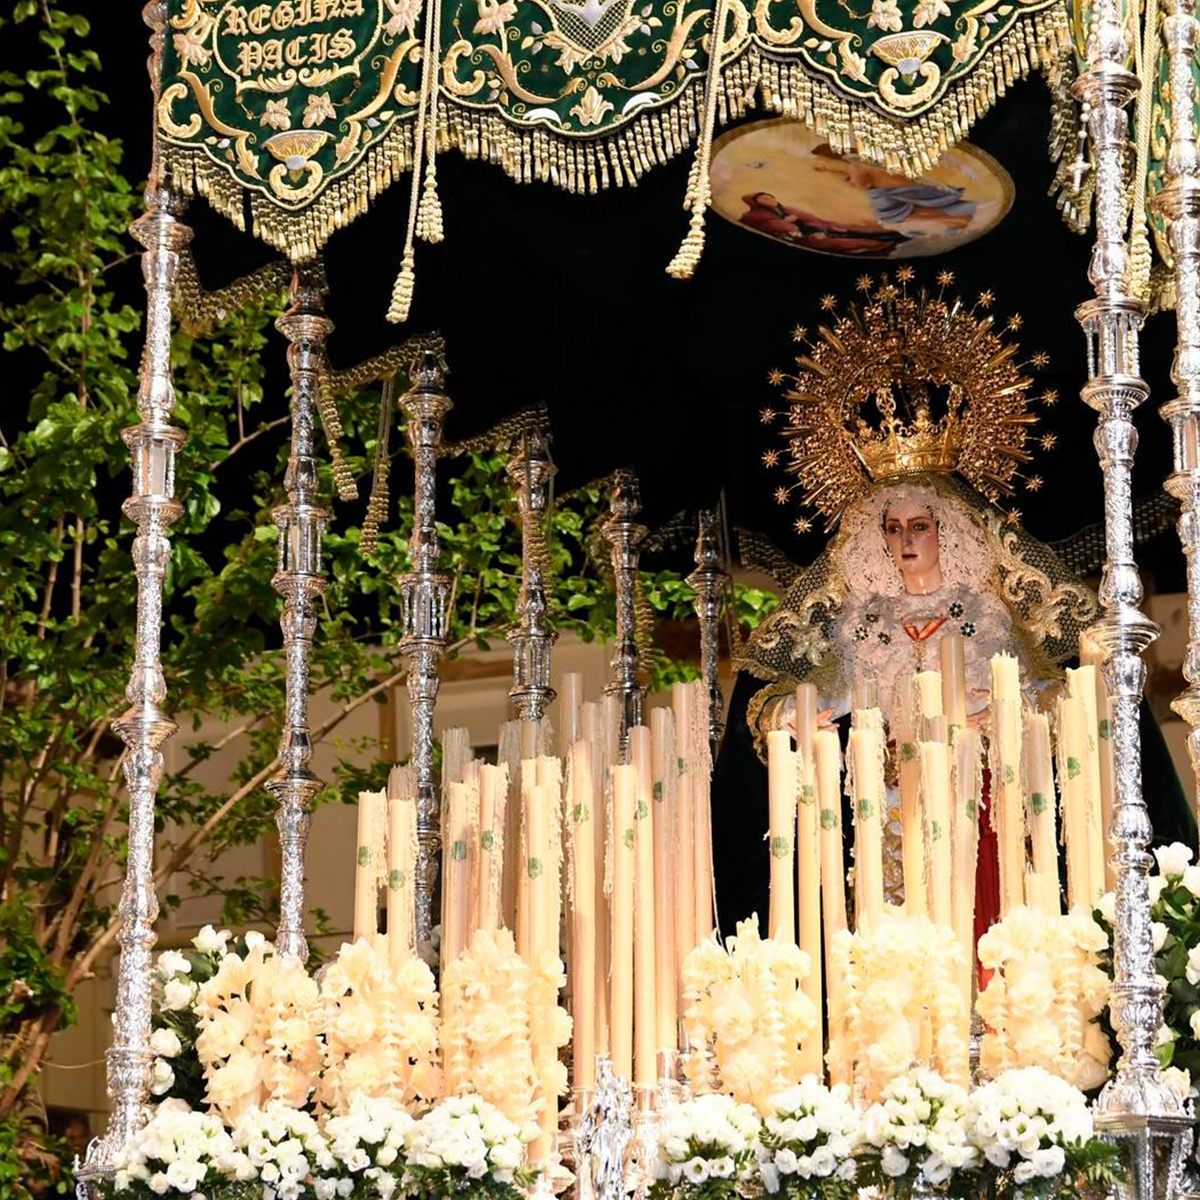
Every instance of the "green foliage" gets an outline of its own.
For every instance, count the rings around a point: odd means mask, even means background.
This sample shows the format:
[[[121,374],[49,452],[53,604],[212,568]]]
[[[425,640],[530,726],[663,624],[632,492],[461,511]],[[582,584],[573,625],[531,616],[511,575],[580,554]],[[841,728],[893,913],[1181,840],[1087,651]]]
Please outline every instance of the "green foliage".
[[[502,1183],[495,1180],[490,1172],[480,1179],[471,1179],[463,1167],[432,1168],[408,1164],[405,1173],[405,1191],[414,1200],[522,1200],[535,1181],[537,1172],[527,1168],[515,1170],[512,1182]]]

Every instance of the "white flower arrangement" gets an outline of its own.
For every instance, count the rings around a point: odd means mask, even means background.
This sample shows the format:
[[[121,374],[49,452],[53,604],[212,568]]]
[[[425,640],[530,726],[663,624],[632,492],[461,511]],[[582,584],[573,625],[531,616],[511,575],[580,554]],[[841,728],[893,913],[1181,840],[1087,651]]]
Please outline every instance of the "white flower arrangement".
[[[195,1048],[204,1071],[206,1099],[230,1125],[236,1125],[242,1115],[273,1100],[295,1109],[303,1108],[314,1089],[320,1068],[318,987],[298,959],[277,956],[261,934],[252,932],[245,936],[246,954],[225,953],[212,977],[200,984],[195,997],[196,1029]]]
[[[545,1104],[553,1104],[566,1087],[565,1069],[556,1061],[545,1065],[534,1062],[533,1028],[554,1029],[553,1045],[561,1046],[569,1043],[571,1028],[569,1015],[557,1005],[558,990],[518,956],[509,930],[477,930],[469,947],[447,967],[443,981],[442,1007],[443,1013],[442,1035],[446,1093],[470,1091],[483,1097],[519,1125],[535,1120]]]
[[[167,1196],[192,1196],[202,1189],[222,1182],[255,1180],[257,1172],[250,1160],[240,1151],[217,1115],[192,1111],[182,1100],[168,1100],[159,1105],[150,1120],[137,1134],[128,1148],[116,1157],[114,1175],[108,1190],[111,1196],[125,1198]]]
[[[830,1088],[811,1074],[792,1087],[771,1098],[771,1112],[763,1121],[757,1154],[759,1176],[768,1194],[782,1193],[790,1200],[818,1200],[825,1195],[829,1179],[848,1184],[857,1177],[857,1155],[862,1137],[860,1116],[852,1101],[849,1087],[843,1083]]]
[[[305,1195],[310,1177],[315,1174],[336,1172],[337,1163],[314,1117],[309,1113],[293,1108],[278,1100],[271,1100],[262,1108],[253,1108],[243,1113],[232,1133],[233,1142],[251,1164],[262,1187],[263,1200],[298,1200]]]
[[[1093,1138],[1093,1121],[1084,1096],[1076,1087],[1036,1066],[1011,1070],[973,1092],[968,1103],[968,1126],[972,1142],[991,1165],[1001,1171],[1011,1171],[1014,1183],[1021,1185],[1035,1179],[1061,1176],[1067,1164],[1067,1149],[1084,1145]]]
[[[770,1097],[802,1074],[802,1046],[821,1035],[819,1013],[799,986],[811,969],[810,957],[793,943],[760,938],[755,917],[738,923],[736,935],[727,939],[724,947],[711,937],[700,943],[687,956],[682,971],[685,1028],[692,1051],[687,1057],[687,1075],[696,1093],[714,1089],[718,1075],[721,1088],[739,1101],[769,1110]]]
[[[389,963],[386,952],[365,938],[342,946],[336,959],[324,970],[320,986],[321,1076],[318,1095],[323,1106],[333,1113],[345,1113],[351,1096],[362,1095],[388,1098],[412,1110],[419,1104],[432,1102],[442,1094],[442,1075],[439,1063],[438,997],[432,972],[422,960],[411,955],[398,964]]]
[[[491,1103],[476,1095],[448,1096],[415,1122],[406,1139],[407,1168],[404,1175],[404,1191],[423,1200],[441,1200],[452,1195],[460,1200],[486,1196],[513,1200],[533,1182],[534,1173],[525,1167],[525,1144],[537,1134],[536,1124],[519,1127]]]
[[[977,946],[981,964],[994,971],[976,1006],[987,1027],[981,1046],[981,1065],[985,1074],[992,1077],[1017,1067],[1042,1067],[1083,1089],[1097,1088],[1107,1078],[1112,1044],[1095,1020],[1108,1003],[1109,979],[1100,966],[1100,955],[1108,948],[1108,938],[1102,927],[1083,909],[1053,916],[1021,905],[982,935]]]
[[[863,1139],[876,1161],[869,1163],[869,1173],[879,1182],[921,1179],[934,1186],[947,1182],[956,1171],[972,1169],[979,1161],[979,1151],[969,1142],[967,1122],[967,1094],[961,1086],[946,1081],[934,1071],[921,1069],[892,1080],[863,1117]]]
[[[391,1099],[358,1095],[351,1099],[345,1113],[327,1118],[322,1129],[330,1152],[338,1167],[336,1174],[320,1176],[313,1181],[314,1200],[334,1200],[342,1192],[352,1190],[361,1178],[368,1190],[360,1193],[389,1200],[399,1188],[406,1166],[406,1141],[415,1125],[414,1119],[402,1105]]]
[[[725,1094],[709,1093],[672,1106],[660,1115],[654,1185],[650,1194],[656,1200],[679,1196],[694,1200],[711,1200],[736,1193],[738,1183],[754,1177],[760,1122],[754,1109]]]

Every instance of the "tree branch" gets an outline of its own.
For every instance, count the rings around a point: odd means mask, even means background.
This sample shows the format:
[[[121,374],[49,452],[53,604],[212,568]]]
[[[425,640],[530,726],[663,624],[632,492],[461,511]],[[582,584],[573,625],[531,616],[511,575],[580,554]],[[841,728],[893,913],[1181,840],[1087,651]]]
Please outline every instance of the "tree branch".
[[[241,436],[222,459],[210,462],[209,469],[214,472],[227,462],[237,452],[264,434],[290,420],[290,415],[286,415],[277,419],[264,423],[248,435]]]

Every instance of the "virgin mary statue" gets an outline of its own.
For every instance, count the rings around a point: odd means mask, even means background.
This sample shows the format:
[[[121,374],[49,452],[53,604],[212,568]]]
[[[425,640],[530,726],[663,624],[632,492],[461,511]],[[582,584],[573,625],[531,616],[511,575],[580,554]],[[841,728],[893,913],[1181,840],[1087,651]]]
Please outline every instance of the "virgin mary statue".
[[[724,930],[751,912],[765,913],[768,877],[766,785],[762,764],[767,730],[792,728],[797,683],[815,683],[823,721],[838,724],[854,707],[877,706],[891,719],[899,682],[918,670],[938,668],[940,639],[954,633],[964,640],[969,719],[986,727],[991,657],[1002,652],[1017,656],[1027,704],[1048,708],[1061,684],[1064,668],[1078,658],[1081,633],[1101,614],[1095,594],[1075,578],[1052,550],[1032,537],[997,503],[1017,485],[1033,415],[1027,370],[977,307],[884,281],[865,301],[831,317],[786,379],[788,469],[797,487],[836,531],[818,560],[797,575],[776,609],[745,644],[714,784],[714,838],[719,916]],[[1156,725],[1145,713],[1146,793],[1159,838],[1192,841],[1195,829]],[[999,903],[995,848],[985,811],[981,816],[977,924],[985,928]]]

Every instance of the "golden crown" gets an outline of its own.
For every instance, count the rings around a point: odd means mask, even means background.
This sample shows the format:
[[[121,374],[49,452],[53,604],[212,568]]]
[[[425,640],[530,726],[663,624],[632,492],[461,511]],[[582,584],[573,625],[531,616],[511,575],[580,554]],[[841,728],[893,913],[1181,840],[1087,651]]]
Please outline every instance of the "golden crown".
[[[984,291],[972,306],[945,294],[954,277],[944,270],[937,277],[938,291],[909,287],[915,272],[902,266],[893,278],[862,276],[857,284],[864,297],[839,312],[835,296],[822,298],[823,321],[812,340],[801,327],[793,335],[806,349],[796,357],[796,374],[772,371],[768,381],[784,388],[787,410],[763,409],[763,421],[770,425],[783,415],[781,431],[789,450],[785,464],[776,450],[763,455],[767,466],[783,465],[797,482],[775,489],[781,504],[799,489],[805,503],[821,511],[832,529],[845,507],[878,483],[916,474],[956,472],[994,503],[1014,495],[1019,481],[1032,491],[1042,486],[1038,475],[1021,476],[1020,467],[1032,460],[1026,447],[1038,418],[1031,410],[1033,381],[1025,372],[1047,366],[1048,356],[1037,352],[1025,363],[1018,362],[1018,346],[1005,340],[989,310],[995,298]],[[1014,314],[1005,324],[1005,332],[1017,332],[1022,320]],[[1053,447],[1054,434],[1040,438],[1044,449]],[[1048,390],[1040,399],[1053,404],[1056,395]],[[810,527],[804,518],[796,522],[800,532]]]

